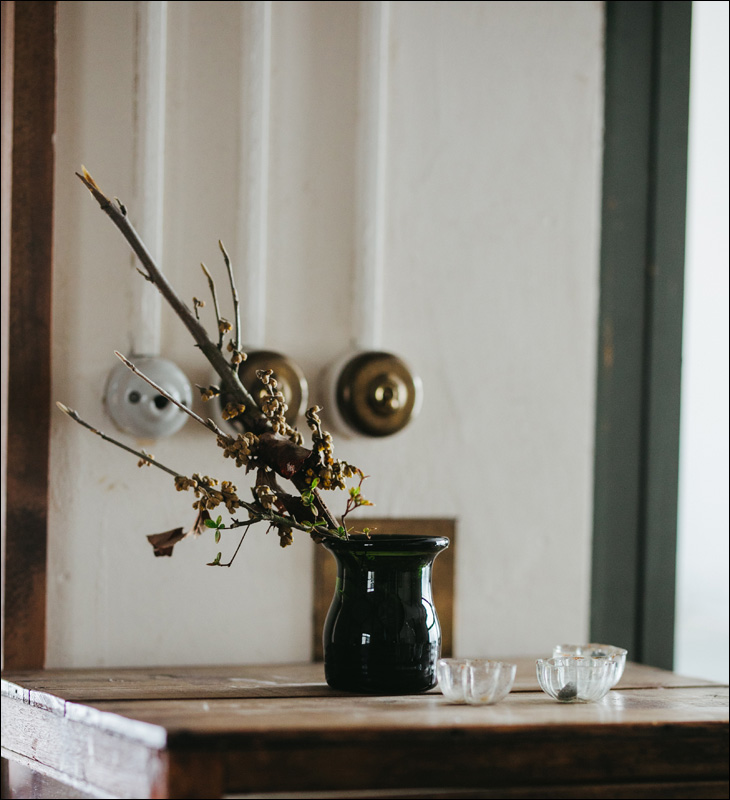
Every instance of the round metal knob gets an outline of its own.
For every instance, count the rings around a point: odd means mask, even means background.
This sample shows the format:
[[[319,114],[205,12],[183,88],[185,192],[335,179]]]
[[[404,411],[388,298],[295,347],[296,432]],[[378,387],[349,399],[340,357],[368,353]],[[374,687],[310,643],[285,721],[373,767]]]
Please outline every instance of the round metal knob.
[[[239,365],[239,378],[260,407],[268,392],[257,376],[257,371],[271,369],[277,382],[277,390],[281,391],[288,408],[285,416],[288,423],[294,427],[299,416],[304,413],[308,399],[308,384],[300,367],[289,358],[275,351],[263,350],[247,352],[247,359]],[[226,423],[238,431],[244,430],[241,422],[234,419]],[[220,407],[224,408],[231,399],[225,395],[220,396]]]
[[[184,425],[188,418],[186,414],[142,379],[130,371],[126,365],[120,363],[112,371],[107,382],[104,399],[107,411],[119,429],[140,439],[157,439],[173,435]],[[134,357],[130,358],[139,370],[156,383],[179,402],[188,407],[192,406],[192,388],[185,374],[172,361],[159,357]]]
[[[407,365],[398,357],[389,353],[372,351],[358,354],[346,362],[337,379],[335,390],[335,398],[339,412],[348,426],[356,432],[367,436],[378,437],[391,435],[403,429],[418,412],[421,398],[421,384],[419,379],[413,375]]]

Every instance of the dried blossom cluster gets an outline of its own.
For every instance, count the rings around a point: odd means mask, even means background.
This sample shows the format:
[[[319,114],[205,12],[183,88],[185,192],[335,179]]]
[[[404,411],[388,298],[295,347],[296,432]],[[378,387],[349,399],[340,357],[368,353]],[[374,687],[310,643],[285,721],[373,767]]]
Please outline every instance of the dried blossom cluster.
[[[180,475],[176,476],[174,480],[176,489],[180,491],[193,489],[195,495],[198,499],[192,504],[194,509],[209,511],[221,504],[225,505],[230,514],[242,505],[237,495],[237,488],[231,481],[223,481],[219,483],[217,479],[195,473],[190,478]],[[220,485],[219,489],[214,488]]]
[[[240,468],[248,465],[256,458],[256,449],[258,437],[250,431],[235,437],[220,434],[217,438],[217,443],[223,450],[223,454],[225,458],[231,458],[235,460],[236,467]]]
[[[268,485],[263,484],[261,485],[257,485],[254,489],[254,493],[262,507],[268,511],[273,510],[277,497],[277,493],[271,489]]]
[[[217,444],[223,451],[224,457],[233,459],[237,467],[257,471],[256,485],[252,489],[252,502],[242,502],[237,495],[235,486],[225,481],[217,488],[218,482],[212,478],[195,474],[190,478],[176,475],[175,484],[179,490],[193,489],[197,498],[192,507],[206,513],[223,502],[231,514],[240,507],[248,511],[247,523],[233,523],[229,527],[267,520],[270,529],[276,530],[281,548],[293,544],[293,529],[306,530],[315,542],[323,542],[328,536],[347,537],[345,518],[356,508],[371,504],[360,492],[365,477],[360,469],[334,456],[333,436],[323,429],[319,406],[310,407],[304,415],[311,434],[312,447],[310,451],[302,447],[302,434],[286,421],[288,406],[272,370],[257,370],[257,377],[265,391],[260,404],[260,411],[268,423],[267,446],[263,446],[260,436],[249,430],[236,436],[217,431]],[[267,447],[297,447],[304,455],[300,457],[305,489],[298,500],[282,489],[277,480],[277,472],[267,454]],[[359,479],[358,485],[350,488],[346,508],[336,528],[327,527],[315,502],[317,490],[347,489],[347,481],[350,477]],[[228,402],[221,412],[224,419],[232,419],[244,415],[245,405]],[[222,396],[220,387],[212,385],[206,387],[198,386],[202,399],[206,401]],[[205,520],[204,525],[215,527],[217,538],[225,527],[219,520],[217,525]],[[219,553],[211,565],[221,565]]]
[[[345,520],[348,514],[356,508],[372,504],[361,494],[361,486],[365,477],[360,469],[334,456],[333,436],[323,429],[319,406],[310,407],[304,415],[311,434],[312,450],[302,448],[302,435],[286,421],[287,404],[272,370],[257,370],[257,377],[266,391],[259,407],[270,427],[265,446],[260,436],[250,431],[233,436],[218,430],[217,442],[225,458],[233,459],[237,467],[257,471],[256,485],[252,489],[253,501],[243,503],[236,494],[236,487],[225,481],[218,488],[218,480],[196,474],[189,478],[177,475],[174,483],[179,490],[193,489],[197,498],[192,507],[206,513],[223,503],[231,514],[240,507],[248,511],[247,523],[265,521],[278,533],[280,546],[285,547],[293,543],[293,529],[306,530],[315,541],[320,542],[330,536],[344,537],[348,535]],[[277,472],[266,449],[296,447],[306,488],[298,499],[281,488],[277,480]],[[327,527],[316,502],[318,490],[347,489],[347,479],[358,478],[358,485],[350,488],[346,508],[336,528]],[[223,418],[234,418],[246,410],[230,401],[223,410]],[[212,399],[223,394],[218,386],[198,387],[204,400]],[[220,521],[216,526],[206,520],[205,525],[216,528],[217,537],[225,527]],[[212,565],[220,565],[220,555]]]
[[[237,367],[243,362],[247,359],[247,354],[236,347],[232,341],[229,341],[227,347],[228,352],[232,353],[231,357],[230,362],[232,366]]]
[[[257,371],[257,377],[262,383],[267,392],[261,406],[263,412],[270,421],[274,432],[287,437],[296,444],[302,444],[302,438],[298,431],[288,424],[286,419],[287,405],[283,394],[278,387],[278,383],[271,369]]]
[[[326,490],[335,488],[346,489],[346,478],[357,476],[362,477],[362,470],[344,461],[335,459],[333,453],[333,438],[330,433],[323,430],[321,420],[317,413],[322,409],[318,406],[313,406],[306,412],[305,417],[311,432],[313,451],[319,455],[319,468],[308,468],[307,474],[309,484],[316,478],[320,487]]]
[[[245,405],[233,402],[228,402],[222,411],[222,416],[224,420],[231,420],[243,415],[246,409]]]

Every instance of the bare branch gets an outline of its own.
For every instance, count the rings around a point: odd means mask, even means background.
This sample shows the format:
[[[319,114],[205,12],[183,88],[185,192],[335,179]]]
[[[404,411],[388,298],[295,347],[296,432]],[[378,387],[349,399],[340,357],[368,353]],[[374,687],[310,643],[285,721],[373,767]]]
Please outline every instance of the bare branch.
[[[244,531],[237,547],[234,553],[229,562],[225,563],[217,562],[212,562],[217,566],[226,567],[230,567],[238,553],[248,531],[248,526]]]
[[[283,525],[306,532],[321,539],[340,539],[333,531],[325,529],[324,524],[317,526],[307,526],[300,523],[295,519],[283,516],[271,511],[263,510],[245,501],[239,501],[241,507],[254,516],[254,518],[241,522],[234,521],[227,528],[247,527],[258,522],[265,521],[275,525]],[[61,402],[55,403],[60,410],[72,419],[104,440],[131,454],[174,477],[184,477],[179,473],[157,461],[148,454],[134,449],[105,434],[81,418],[78,413]]]
[[[231,262],[228,254],[222,242],[218,241],[226,266],[229,278],[234,311],[235,334],[234,337],[234,347],[236,352],[240,352],[242,347],[241,336],[240,308],[239,299],[235,283]]]
[[[164,397],[186,413],[192,418],[217,435],[228,437],[211,419],[205,420],[199,416],[188,407],[181,403],[164,389],[153,381],[143,373],[130,361],[118,351],[113,352],[132,372],[150,385]]]
[[[216,319],[217,329],[219,334],[218,345],[218,349],[221,350],[223,342],[224,329],[223,326],[223,318],[221,317],[215,284],[213,279],[205,264],[201,262],[201,267],[207,278],[212,297]]]
[[[167,467],[150,457],[150,455],[140,451],[136,450],[105,434],[94,427],[81,418],[76,411],[68,407],[60,402],[55,403],[61,411],[78,423],[103,439],[132,454],[152,465],[175,477],[181,477],[179,473]]]
[[[257,517],[253,520],[247,520],[243,522],[232,520],[226,529],[232,529],[246,525],[252,522],[267,521],[276,526],[281,525],[307,533],[311,536],[321,539],[338,540],[346,538],[338,533],[336,528],[330,528],[325,521],[317,523],[303,523],[292,517],[283,515],[270,510],[265,510],[250,503],[239,500],[240,506]]]
[[[270,429],[271,425],[250,394],[240,381],[237,370],[229,364],[222,352],[208,336],[205,329],[188,307],[179,297],[159,268],[126,215],[126,209],[122,210],[123,206],[115,204],[104,194],[85,168],[82,173],[76,173],[79,178],[87,187],[101,208],[110,218],[128,242],[146,270],[148,275],[173,310],[190,332],[196,343],[219,376],[226,391],[240,404],[245,405],[244,422],[247,429],[256,432]]]

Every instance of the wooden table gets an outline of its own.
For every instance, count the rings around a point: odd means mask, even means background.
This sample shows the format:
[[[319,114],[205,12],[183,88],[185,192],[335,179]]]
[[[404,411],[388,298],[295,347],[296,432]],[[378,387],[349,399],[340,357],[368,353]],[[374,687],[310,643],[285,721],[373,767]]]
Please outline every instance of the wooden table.
[[[520,658],[514,690],[497,706],[450,705],[437,690],[417,696],[357,696],[334,691],[325,685],[322,664],[269,665],[189,668],[60,670],[6,674],[2,691],[2,756],[40,778],[10,796],[169,798],[258,797],[267,793],[297,793],[296,797],[398,797],[567,798],[728,797],[728,687],[630,663],[621,682],[598,704],[558,704],[540,691],[535,680],[534,659]]]

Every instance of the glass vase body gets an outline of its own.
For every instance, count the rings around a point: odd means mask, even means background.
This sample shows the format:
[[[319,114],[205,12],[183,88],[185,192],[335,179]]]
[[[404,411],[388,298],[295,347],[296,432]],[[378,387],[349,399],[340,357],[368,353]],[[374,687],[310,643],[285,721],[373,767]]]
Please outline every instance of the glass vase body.
[[[436,663],[440,655],[441,631],[437,613],[433,602],[431,581],[434,558],[450,544],[447,537],[379,534],[375,533],[369,537],[363,534],[351,534],[347,540],[328,542],[324,545],[336,559],[337,577],[333,599],[324,625],[323,638],[326,681],[332,688],[353,692],[393,694],[408,694],[426,691],[436,685]]]

